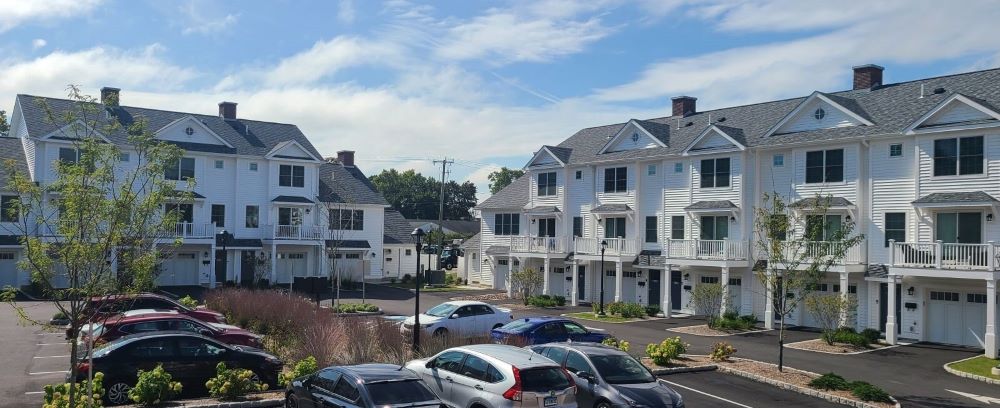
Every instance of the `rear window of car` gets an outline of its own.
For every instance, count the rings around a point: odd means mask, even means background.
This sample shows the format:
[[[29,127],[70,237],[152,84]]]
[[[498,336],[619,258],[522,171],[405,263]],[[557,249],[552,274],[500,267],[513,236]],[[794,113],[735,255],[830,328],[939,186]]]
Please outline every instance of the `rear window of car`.
[[[523,320],[515,320],[507,323],[500,328],[507,331],[517,332],[521,332],[531,328],[534,324],[531,322],[527,321]]]
[[[520,377],[523,391],[530,392],[539,392],[558,391],[570,387],[569,380],[562,369],[558,367],[548,367],[544,368],[539,368],[520,371]]]
[[[435,400],[436,398],[432,392],[419,380],[407,380],[405,381],[397,381],[374,383],[368,385],[367,388],[375,406],[414,403]]]

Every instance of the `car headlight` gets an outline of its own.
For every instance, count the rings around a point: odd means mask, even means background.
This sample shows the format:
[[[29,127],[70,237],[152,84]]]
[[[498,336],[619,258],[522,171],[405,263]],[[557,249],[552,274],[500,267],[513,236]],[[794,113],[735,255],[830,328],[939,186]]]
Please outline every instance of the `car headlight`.
[[[425,328],[429,328],[433,326],[434,326],[435,323],[429,323],[425,324],[422,324],[421,327]]]

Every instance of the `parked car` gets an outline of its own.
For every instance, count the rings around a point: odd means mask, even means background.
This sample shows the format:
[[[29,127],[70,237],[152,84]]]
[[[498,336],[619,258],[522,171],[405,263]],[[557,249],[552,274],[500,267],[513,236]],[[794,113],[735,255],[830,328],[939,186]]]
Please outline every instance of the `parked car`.
[[[567,342],[532,346],[527,347],[532,351],[561,364],[572,375],[578,390],[576,397],[580,407],[591,408],[632,407],[650,407],[683,408],[684,404],[682,397],[654,375],[641,363],[627,353],[612,347],[594,343]]]
[[[201,334],[205,336],[228,344],[262,348],[262,337],[236,326],[217,323],[206,323],[173,310],[141,309],[125,312],[120,315],[111,317],[102,321],[89,324],[81,333],[79,339],[80,343],[85,345],[90,343],[92,339],[96,342],[107,342],[127,335],[147,332],[164,331],[183,331]]]
[[[178,381],[182,383],[185,395],[207,395],[206,382],[216,375],[216,364],[223,362],[230,368],[243,368],[253,371],[255,379],[275,387],[283,364],[280,359],[262,350],[243,346],[232,346],[196,333],[175,332],[152,332],[129,335],[110,342],[93,352],[93,365],[85,361],[78,365],[77,378],[67,378],[68,382],[85,380],[91,371],[104,373],[105,399],[112,404],[121,404],[129,402],[127,394],[136,381],[138,370],[151,370],[159,364]]]
[[[524,344],[540,344],[556,342],[563,342],[569,340],[576,342],[590,342],[599,343],[610,336],[606,333],[597,329],[587,328],[569,319],[546,316],[542,317],[533,317],[514,320],[502,326],[491,331],[491,337],[495,343],[504,343],[513,339],[517,338],[525,342]]]
[[[131,310],[142,309],[160,309],[175,310],[181,313],[205,322],[216,323],[226,323],[225,316],[221,313],[210,310],[203,306],[192,309],[169,297],[153,293],[140,293],[136,294],[104,296],[92,298],[88,306],[90,310],[98,309],[92,314],[100,318],[105,317],[109,314],[115,314]]]
[[[513,407],[564,408],[577,407],[575,396],[576,388],[571,377],[559,364],[525,349],[511,346],[491,344],[482,344],[450,348],[430,358],[411,361],[405,366],[424,380],[439,398],[449,406],[463,408],[504,408]]]
[[[437,336],[450,335],[464,337],[487,336],[491,330],[502,326],[513,319],[510,309],[498,308],[483,302],[473,301],[453,301],[440,304],[420,315],[420,326],[425,333]],[[411,315],[404,320],[401,331],[406,336],[411,336],[415,320]]]
[[[347,408],[420,407],[439,407],[443,404],[421,379],[416,374],[397,365],[385,364],[364,364],[352,366],[329,367],[312,374],[295,379],[290,383],[285,395],[285,408],[314,408],[337,407]]]

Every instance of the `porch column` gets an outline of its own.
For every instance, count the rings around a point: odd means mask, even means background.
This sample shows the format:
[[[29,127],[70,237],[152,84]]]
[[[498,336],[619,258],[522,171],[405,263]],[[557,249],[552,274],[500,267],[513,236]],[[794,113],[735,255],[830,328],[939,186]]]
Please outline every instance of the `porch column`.
[[[984,339],[984,345],[986,357],[992,359],[996,359],[998,354],[996,335],[996,309],[997,305],[996,288],[997,280],[987,280],[987,302],[986,323]]]
[[[888,285],[887,314],[885,331],[886,335],[886,342],[891,345],[895,345],[897,341],[896,316],[896,278],[891,276]]]
[[[216,288],[217,281],[216,276],[216,248],[214,240],[210,247],[209,265],[210,271],[209,273],[210,277],[210,288],[212,289]]]
[[[270,258],[271,264],[270,279],[270,283],[273,287],[277,282],[277,259],[276,244],[272,242],[271,249]]]
[[[729,278],[729,267],[723,267],[721,270],[720,285],[721,283],[722,292],[720,309],[719,313],[720,317],[725,314],[728,308],[730,301]]]
[[[623,302],[623,265],[620,260],[615,262],[615,268],[616,272],[615,279],[615,289],[614,302]]]
[[[661,286],[660,290],[661,294],[661,309],[665,318],[670,318],[672,303],[671,293],[672,285],[672,269],[671,265],[667,264],[661,273]]]
[[[847,305],[849,294],[849,276],[848,272],[840,272],[840,295],[842,299],[842,305]],[[847,325],[849,317],[847,307],[841,309],[840,314],[840,327],[843,327]]]
[[[766,329],[770,330],[774,329],[774,296],[773,285],[769,283],[774,281],[774,277],[772,276],[770,271],[763,272],[768,275],[767,279],[763,282],[765,288],[764,324]]]
[[[325,243],[319,247],[319,267],[320,271],[318,272],[317,276],[331,278],[331,274],[328,269],[328,264],[329,260],[328,258]]]
[[[507,256],[508,264],[508,270],[506,274],[505,280],[505,287],[507,288],[507,292],[508,298],[513,298],[513,292],[511,276],[514,271],[514,266],[513,257]]]
[[[569,263],[569,273],[571,273],[571,295],[570,304],[573,306],[578,306],[579,301],[578,300],[579,296],[578,289],[578,269],[577,262],[575,259]]]
[[[543,276],[543,283],[542,294],[547,295],[551,295],[550,290],[551,285],[550,278],[551,273],[550,272],[550,258],[546,257],[544,258],[543,265],[544,269]]]

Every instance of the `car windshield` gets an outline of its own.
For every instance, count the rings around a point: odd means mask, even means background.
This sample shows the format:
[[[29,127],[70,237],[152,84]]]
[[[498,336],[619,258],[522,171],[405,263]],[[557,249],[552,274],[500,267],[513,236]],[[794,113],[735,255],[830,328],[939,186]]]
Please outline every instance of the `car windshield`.
[[[425,314],[436,317],[446,317],[451,316],[458,307],[458,306],[448,303],[443,303],[428,310]]]
[[[625,384],[648,383],[656,381],[656,380],[645,367],[633,358],[625,355],[589,355],[590,360],[596,368],[601,377],[610,384]]]
[[[527,392],[541,392],[558,391],[570,387],[569,379],[561,368],[557,367],[547,367],[545,368],[539,368],[520,371],[520,378],[523,385],[523,390]]]
[[[84,326],[79,329],[81,334],[90,335],[93,339],[101,336],[104,330],[105,326],[100,323],[91,323]]]
[[[509,322],[501,327],[502,330],[513,332],[520,332],[524,331],[533,327],[534,323],[531,322],[524,319],[516,320]]]
[[[371,383],[367,387],[373,403],[377,406],[414,403],[429,401],[436,399],[435,395],[419,380],[413,380],[395,381]]]

